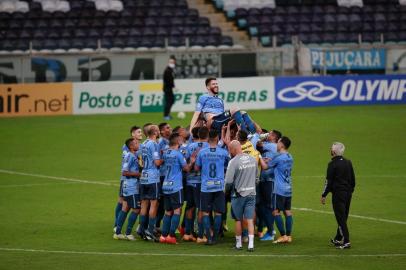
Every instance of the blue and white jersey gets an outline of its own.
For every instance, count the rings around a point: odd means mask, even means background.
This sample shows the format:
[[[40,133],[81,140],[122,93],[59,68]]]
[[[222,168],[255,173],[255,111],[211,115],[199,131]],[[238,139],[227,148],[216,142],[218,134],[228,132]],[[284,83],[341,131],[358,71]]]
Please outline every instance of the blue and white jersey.
[[[130,152],[130,151],[126,144],[125,143],[122,147],[122,157],[124,157],[126,153]]]
[[[288,153],[281,153],[273,159],[268,162],[269,167],[275,168],[274,169],[275,178],[274,183],[274,193],[281,196],[290,197],[292,196],[292,180],[291,175],[293,163],[293,157]]]
[[[263,142],[263,151],[266,152],[271,152],[275,154],[277,154],[277,145],[276,143],[272,143],[268,141],[264,141],[266,142]]]
[[[135,194],[139,194],[139,182],[138,178],[134,177],[127,177],[122,175],[122,177],[121,178],[123,182],[122,188],[124,197],[125,196],[130,196]],[[137,158],[133,153],[129,152],[124,156],[123,162],[121,170],[121,175],[124,171],[133,172],[139,172],[139,167]]]
[[[183,144],[179,147],[179,150],[184,157],[186,158],[187,154],[187,150],[188,144],[185,143]]]
[[[196,109],[195,110],[196,112],[211,113],[217,115],[218,115],[224,112],[224,103],[222,99],[216,95],[214,96],[207,94],[203,94],[205,95],[200,96],[196,105]]]
[[[213,148],[207,147],[209,148],[202,149],[199,153],[196,160],[196,166],[200,167],[201,173],[201,192],[215,192],[224,190],[224,183],[225,179],[224,172],[227,167],[229,159],[229,155],[227,151],[219,147]]]
[[[164,194],[171,194],[177,192],[183,188],[183,183],[182,179],[183,179],[182,175],[183,167],[187,164],[185,158],[179,150],[168,149],[164,151],[163,158],[164,162],[163,164],[166,168],[166,173],[164,181],[162,186],[162,190]]]
[[[142,150],[144,146],[144,142],[142,143],[140,143],[138,151],[137,150],[136,154],[140,168],[140,171],[144,170],[143,169],[142,153]]]
[[[187,148],[186,157],[187,160],[190,160],[190,158],[194,152],[200,149],[208,148],[209,146],[210,145],[206,142],[194,142],[190,144],[189,144]],[[193,167],[189,173],[188,172],[186,177],[187,185],[192,185],[201,183],[201,175],[200,171],[195,171]]]
[[[163,156],[163,154],[169,147],[169,140],[165,138],[161,137],[158,142],[158,149],[160,156],[161,160]],[[160,176],[165,176],[166,174],[165,166],[160,166],[159,171],[160,169]]]
[[[267,158],[273,159],[279,154],[277,151],[277,143],[265,142],[263,143],[263,147],[264,153],[263,151],[262,157]],[[261,170],[260,179],[260,181],[274,181],[274,168],[271,168],[271,167],[266,170]]]
[[[130,152],[128,147],[126,145],[125,143],[122,147],[121,162],[121,170],[125,161],[125,156]],[[123,181],[123,177],[121,173],[120,176],[120,182]]]
[[[141,144],[140,143],[139,148],[135,153],[135,155],[137,159],[138,165],[142,167],[141,160],[141,148],[143,144]],[[129,148],[124,144],[122,147],[122,159],[124,159],[125,155],[130,152]]]
[[[257,144],[260,139],[260,135],[258,133],[254,133],[250,139],[249,139],[255,149],[256,151],[257,149]]]
[[[141,184],[150,184],[159,183],[160,181],[160,176],[158,167],[156,166],[154,161],[156,160],[160,160],[160,156],[158,150],[158,144],[154,141],[147,139],[144,143],[141,154],[142,155],[143,169],[140,181]]]

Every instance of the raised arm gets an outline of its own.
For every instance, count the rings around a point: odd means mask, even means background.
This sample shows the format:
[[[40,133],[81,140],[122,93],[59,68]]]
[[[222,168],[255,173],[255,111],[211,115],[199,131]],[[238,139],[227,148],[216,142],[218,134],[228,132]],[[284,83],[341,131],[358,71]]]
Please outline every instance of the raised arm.
[[[269,159],[260,157],[259,161],[261,168],[261,169],[266,170],[270,167],[268,165],[267,162]]]
[[[191,120],[190,124],[190,128],[189,132],[192,132],[192,130],[195,126],[199,118],[200,113],[199,111],[195,111]]]
[[[128,177],[140,177],[141,174],[138,172],[123,171],[122,175]]]

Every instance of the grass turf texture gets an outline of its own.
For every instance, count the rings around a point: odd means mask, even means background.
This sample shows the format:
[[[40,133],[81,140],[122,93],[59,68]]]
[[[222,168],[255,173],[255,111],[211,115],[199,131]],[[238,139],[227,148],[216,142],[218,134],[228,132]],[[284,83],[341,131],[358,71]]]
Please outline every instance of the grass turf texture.
[[[293,244],[273,246],[270,242],[261,242],[256,239],[254,254],[231,250],[234,240],[232,231],[227,233],[225,240],[213,247],[201,246],[191,243],[182,243],[172,246],[140,241],[133,242],[112,240],[113,216],[117,195],[122,143],[129,135],[129,128],[133,125],[142,125],[147,122],[161,123],[161,114],[155,113],[133,115],[112,115],[12,118],[0,120],[0,169],[28,173],[104,182],[109,185],[89,184],[0,172],[0,269],[107,269],[127,267],[178,269],[231,269],[247,267],[258,269],[266,268],[305,269],[312,267],[335,269],[349,268],[368,269],[406,269],[406,224],[396,224],[350,217],[349,224],[353,249],[339,251],[329,245],[329,238],[334,235],[336,225],[333,215],[298,210],[294,210]],[[252,118],[265,128],[276,128],[292,139],[291,152],[294,158],[293,179],[293,206],[331,212],[331,194],[325,207],[319,201],[323,185],[326,166],[329,160],[329,147],[333,141],[341,141],[348,147],[344,155],[353,160],[357,178],[357,184],[351,207],[351,214],[406,222],[405,214],[406,174],[406,145],[404,141],[406,130],[406,106],[370,106],[250,111]],[[5,249],[24,249],[58,251],[96,252],[92,253],[48,253]],[[186,120],[174,120],[169,123],[174,127],[178,124],[186,125],[192,116],[188,112]],[[178,254],[227,255],[208,257],[187,257]],[[378,254],[404,254],[400,256],[368,256]],[[228,217],[228,227],[233,229],[233,221]],[[261,257],[257,255],[279,255],[283,256]],[[174,256],[155,256],[162,253]],[[301,255],[289,257],[284,255]]]

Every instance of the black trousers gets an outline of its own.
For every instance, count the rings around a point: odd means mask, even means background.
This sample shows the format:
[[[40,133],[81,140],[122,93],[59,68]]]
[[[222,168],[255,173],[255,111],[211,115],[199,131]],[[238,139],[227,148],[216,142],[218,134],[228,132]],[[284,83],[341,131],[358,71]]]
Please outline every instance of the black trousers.
[[[164,115],[165,117],[170,115],[171,108],[174,103],[174,98],[173,89],[171,88],[167,89],[164,89]]]
[[[332,200],[333,208],[336,219],[338,226],[335,239],[338,240],[344,240],[344,244],[350,242],[349,236],[349,232],[348,228],[347,223],[352,195],[352,192],[342,191],[338,191],[333,193]]]

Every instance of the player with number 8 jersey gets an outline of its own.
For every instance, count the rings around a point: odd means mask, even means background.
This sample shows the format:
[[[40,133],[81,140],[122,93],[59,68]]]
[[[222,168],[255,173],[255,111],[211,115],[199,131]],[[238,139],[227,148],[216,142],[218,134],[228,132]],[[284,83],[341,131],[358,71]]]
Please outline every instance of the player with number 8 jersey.
[[[203,224],[208,240],[206,244],[211,245],[216,243],[222,222],[222,215],[225,211],[225,196],[224,192],[225,184],[225,177],[224,172],[227,167],[229,159],[229,153],[224,149],[218,147],[218,133],[214,130],[210,130],[209,135],[209,147],[201,150],[200,151],[197,156],[195,167],[195,171],[201,171],[201,184],[200,209],[203,213]],[[213,211],[215,212],[214,223],[213,238],[211,237],[210,230],[210,223],[209,214]]]
[[[227,166],[228,160],[229,160],[228,153],[226,150],[217,146],[218,147],[212,148],[205,148],[200,151],[197,157],[196,164],[197,166],[201,167],[201,192],[215,192],[224,190],[224,171]]]

